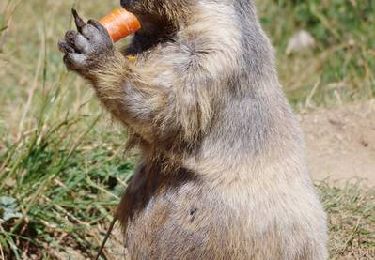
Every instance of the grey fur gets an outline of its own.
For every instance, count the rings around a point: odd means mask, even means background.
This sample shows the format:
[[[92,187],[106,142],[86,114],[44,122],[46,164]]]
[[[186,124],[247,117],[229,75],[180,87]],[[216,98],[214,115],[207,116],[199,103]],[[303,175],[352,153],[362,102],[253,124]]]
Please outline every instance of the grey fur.
[[[135,259],[327,259],[327,235],[326,218],[306,168],[302,133],[281,89],[274,66],[274,57],[271,45],[260,26],[253,2],[249,0],[134,0],[127,8],[139,15],[144,27],[134,38],[128,52],[138,55],[135,63],[128,60],[108,43],[108,36],[100,27],[95,33],[95,41],[85,44],[65,38],[59,45],[61,51],[65,53],[65,61],[70,69],[75,70],[90,81],[103,105],[134,134],[131,143],[141,147],[143,158],[118,208],[117,215],[123,225],[129,257]]]

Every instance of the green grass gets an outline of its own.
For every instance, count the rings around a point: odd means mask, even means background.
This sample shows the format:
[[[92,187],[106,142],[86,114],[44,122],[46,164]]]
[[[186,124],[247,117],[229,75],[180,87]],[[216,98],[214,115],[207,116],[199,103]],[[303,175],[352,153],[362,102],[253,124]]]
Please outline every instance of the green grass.
[[[313,89],[315,94],[311,97],[313,106],[330,106],[358,99],[366,99],[375,95],[375,31],[372,26],[375,22],[375,2],[371,0],[364,0],[360,1],[354,0],[330,0],[326,1],[314,0],[307,1],[293,0],[274,0],[272,1],[259,1],[260,15],[263,25],[277,48],[278,67],[281,79],[292,103],[299,109],[304,108],[306,99],[312,93]],[[288,56],[285,51],[290,37],[297,31],[302,29],[306,30],[313,36],[318,44],[314,50],[301,54]]]
[[[55,258],[69,247],[90,259],[97,250],[103,235],[101,231],[107,227],[112,218],[113,211],[131,173],[135,156],[123,154],[126,132],[110,120],[100,107],[92,92],[83,81],[65,70],[56,47],[56,42],[70,26],[69,8],[74,5],[87,16],[99,17],[118,3],[100,1],[65,1],[43,0],[23,1],[10,0],[0,1],[0,258],[22,259],[33,254],[39,258]],[[375,20],[374,1],[339,0],[317,1],[264,0],[259,2],[261,21],[276,47],[278,70],[288,96],[297,110],[313,107],[330,106],[353,100],[373,98],[375,93],[375,37],[373,27]],[[374,193],[362,191],[358,186],[349,186],[342,189],[333,188],[323,183],[318,186],[325,206],[329,214],[331,240],[330,247],[332,258],[363,256],[369,258],[374,255],[375,241],[374,237],[375,223]],[[300,28],[310,32],[317,42],[316,48],[301,54],[287,55],[285,51],[289,38]]]
[[[62,250],[66,245],[65,240],[58,240],[63,236],[69,236],[69,246],[90,257],[96,250],[101,238],[97,234],[92,232],[92,227],[100,223],[111,221],[112,211],[118,201],[121,193],[126,187],[125,181],[130,175],[133,164],[131,159],[127,160],[123,159],[122,146],[112,139],[122,140],[124,136],[114,132],[111,137],[103,136],[104,140],[91,141],[102,134],[94,132],[88,133],[96,122],[92,121],[85,127],[79,126],[80,134],[68,137],[82,118],[68,118],[54,128],[44,131],[36,130],[16,144],[9,145],[0,158],[3,164],[2,174],[0,180],[1,199],[11,200],[15,199],[17,203],[0,203],[0,217],[5,211],[21,215],[16,218],[0,224],[1,231],[0,239],[3,251],[21,258],[23,252],[35,253],[39,256],[53,256],[55,251]],[[44,248],[47,242],[49,251],[42,252],[38,249]]]

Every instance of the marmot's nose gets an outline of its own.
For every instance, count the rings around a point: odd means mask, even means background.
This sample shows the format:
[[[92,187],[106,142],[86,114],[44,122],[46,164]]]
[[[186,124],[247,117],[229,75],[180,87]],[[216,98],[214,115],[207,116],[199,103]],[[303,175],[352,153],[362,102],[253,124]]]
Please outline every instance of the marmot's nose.
[[[136,0],[120,0],[120,5],[125,8],[127,8],[133,4]]]

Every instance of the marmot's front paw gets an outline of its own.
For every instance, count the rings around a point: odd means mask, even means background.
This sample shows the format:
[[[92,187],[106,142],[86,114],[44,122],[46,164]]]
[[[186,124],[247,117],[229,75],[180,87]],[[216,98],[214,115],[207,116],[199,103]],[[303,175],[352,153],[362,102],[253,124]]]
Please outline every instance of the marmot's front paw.
[[[88,76],[92,70],[100,69],[101,65],[103,65],[109,57],[114,55],[114,45],[107,31],[98,21],[90,20],[86,23],[82,20],[73,8],[72,11],[77,29],[77,31],[70,30],[66,34],[64,39],[59,41],[58,44],[59,49],[64,55],[64,62],[68,69],[77,71],[84,76]]]

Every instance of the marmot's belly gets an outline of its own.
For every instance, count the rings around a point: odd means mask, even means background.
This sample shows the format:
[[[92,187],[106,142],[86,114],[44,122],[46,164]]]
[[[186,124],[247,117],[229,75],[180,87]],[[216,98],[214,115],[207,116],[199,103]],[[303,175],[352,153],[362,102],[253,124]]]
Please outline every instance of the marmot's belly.
[[[132,258],[137,259],[289,259],[321,259],[310,256],[320,244],[315,244],[314,235],[303,228],[306,224],[303,219],[293,219],[293,216],[287,218],[287,223],[282,221],[282,215],[276,216],[264,215],[264,211],[257,211],[246,213],[235,206],[227,207],[225,202],[219,200],[217,195],[212,192],[204,194],[188,185],[178,190],[171,190],[161,194],[157,194],[151,198],[142,210],[138,209],[128,223],[126,235],[126,246]],[[258,224],[254,223],[253,219],[257,219]],[[263,217],[258,215],[263,213]]]

